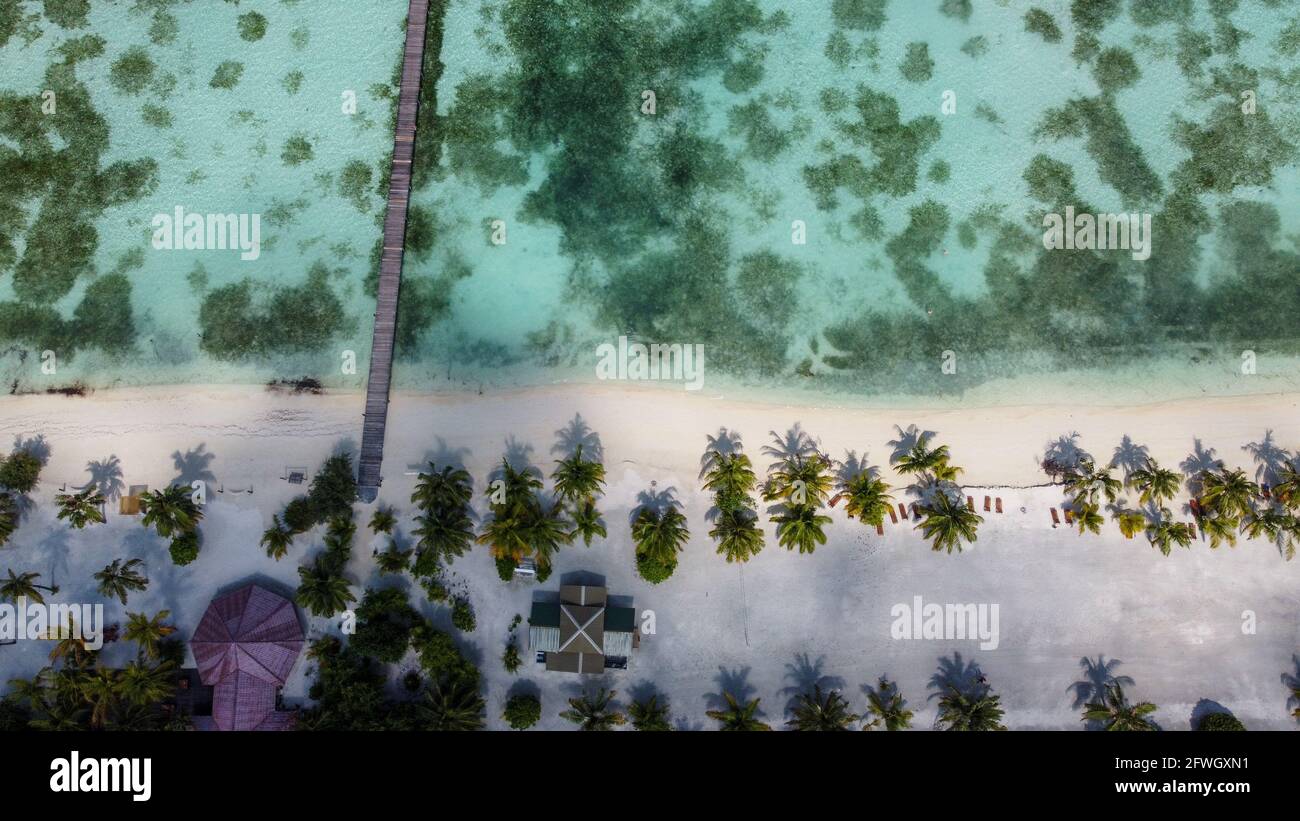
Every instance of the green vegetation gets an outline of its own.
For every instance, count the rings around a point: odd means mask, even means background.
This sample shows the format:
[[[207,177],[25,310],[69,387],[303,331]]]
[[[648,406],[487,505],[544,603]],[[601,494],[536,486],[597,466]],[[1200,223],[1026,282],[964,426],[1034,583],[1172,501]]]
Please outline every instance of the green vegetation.
[[[820,685],[815,685],[812,693],[802,693],[798,695],[795,705],[791,708],[792,717],[786,725],[793,731],[847,731],[861,716],[850,712],[848,701],[836,690],[823,693]]]
[[[628,714],[634,730],[646,732],[672,730],[669,705],[666,700],[661,701],[659,694],[652,694],[647,698],[633,702],[629,705]]]
[[[136,95],[145,90],[153,79],[157,67],[144,48],[136,46],[129,49],[114,61],[110,69],[109,78],[112,85],[123,94]]]
[[[1103,701],[1086,703],[1082,720],[1100,722],[1106,731],[1151,731],[1159,729],[1147,716],[1156,711],[1157,706],[1149,701],[1131,705],[1127,700],[1120,684],[1111,684],[1106,686]]]
[[[415,519],[418,552],[412,571],[419,578],[432,578],[437,576],[443,563],[448,565],[471,548],[474,540],[471,505],[472,483],[469,472],[447,465],[439,471],[436,464],[430,462],[427,472],[421,472],[410,501],[420,510]]]
[[[929,80],[933,73],[934,63],[929,54],[928,44],[923,42],[914,42],[909,44],[903,61],[900,65],[900,71],[905,80],[912,83],[921,83]]]
[[[149,579],[136,569],[143,565],[143,559],[134,558],[126,561],[116,559],[102,570],[95,573],[94,576],[98,584],[98,592],[106,598],[117,598],[125,607],[130,592],[147,590]]]
[[[222,62],[217,66],[209,83],[211,88],[228,90],[234,88],[239,82],[245,69],[242,62],[228,60]]]
[[[544,581],[551,572],[551,557],[562,545],[572,542],[573,534],[564,518],[564,510],[561,500],[546,505],[539,494],[543,486],[540,473],[530,466],[518,471],[504,457],[497,478],[491,481],[486,491],[491,517],[484,525],[477,539],[478,543],[488,545],[494,558],[516,564],[525,557],[531,557],[536,564],[538,581]]]
[[[66,520],[73,529],[82,529],[89,524],[106,522],[102,509],[106,501],[102,493],[92,487],[75,493],[61,493],[56,495],[55,500],[59,508],[58,520]]]
[[[1204,716],[1197,725],[1196,730],[1201,731],[1243,731],[1247,729],[1241,721],[1229,713],[1215,712]]]
[[[268,23],[266,19],[262,14],[255,12],[249,12],[238,16],[237,25],[240,37],[244,40],[250,42],[255,42],[262,39],[267,31]]]
[[[419,613],[410,605],[405,592],[399,588],[389,588],[381,590],[367,590],[356,612],[357,622],[355,634],[351,637],[349,646],[356,651],[382,662],[393,663],[400,661],[410,646],[412,630],[424,621]]]
[[[653,584],[657,584],[669,578],[677,567],[677,553],[683,550],[689,537],[685,516],[674,506],[669,505],[661,509],[645,506],[640,509],[632,523],[632,535],[635,545],[637,571],[642,578]]]
[[[456,597],[453,602],[451,621],[453,626],[464,633],[473,632],[476,628],[476,620],[474,611],[467,598],[463,597]]]
[[[626,723],[626,717],[612,706],[612,702],[617,692],[601,688],[597,694],[593,695],[588,694],[568,699],[569,709],[561,712],[560,716],[577,725],[582,731],[607,731]]]
[[[832,15],[836,25],[847,29],[875,31],[882,27],[886,18],[887,0],[832,0]]]
[[[909,729],[914,713],[904,707],[906,703],[896,684],[882,676],[879,680],[877,687],[868,691],[868,715],[873,716],[869,722],[864,715],[863,730],[871,730],[882,726],[887,731],[899,731]]]
[[[1040,35],[1046,42],[1055,43],[1062,41],[1062,33],[1054,18],[1047,12],[1037,7],[1032,7],[1026,13],[1023,18],[1026,31]]]
[[[146,527],[153,527],[160,537],[172,540],[169,548],[174,564],[185,565],[195,560],[199,554],[201,543],[198,526],[203,517],[203,510],[193,501],[191,489],[185,486],[172,485],[157,491],[147,491],[141,494],[139,502],[142,515],[141,524]]]
[[[950,686],[939,702],[938,726],[948,731],[999,731],[1008,729],[1001,723],[1004,715],[999,696],[991,693],[985,687],[974,693],[964,693]]]
[[[536,695],[528,694],[519,694],[508,699],[502,716],[513,730],[525,730],[535,725],[541,718],[541,701]]]
[[[201,333],[200,348],[217,359],[242,360],[274,353],[322,350],[338,335],[345,331],[349,323],[342,303],[330,285],[330,271],[322,262],[314,264],[302,284],[259,287],[250,278],[211,290],[205,294],[199,316]]]
[[[301,71],[295,70],[286,74],[281,82],[282,86],[288,94],[293,95],[298,93],[302,86],[305,80],[305,76]]]
[[[43,10],[47,19],[59,26],[66,29],[75,29],[85,27],[87,23],[87,17],[90,11],[90,0],[43,0]]]
[[[771,727],[757,718],[760,702],[758,698],[742,703],[735,698],[730,692],[723,692],[726,709],[706,711],[706,715],[718,722],[720,731],[770,731]]]
[[[282,162],[288,166],[296,166],[312,160],[314,156],[313,147],[310,141],[303,134],[294,134],[285,143],[281,155]]]
[[[972,0],[943,0],[940,10],[943,15],[959,20],[964,23],[968,22],[972,12]]]

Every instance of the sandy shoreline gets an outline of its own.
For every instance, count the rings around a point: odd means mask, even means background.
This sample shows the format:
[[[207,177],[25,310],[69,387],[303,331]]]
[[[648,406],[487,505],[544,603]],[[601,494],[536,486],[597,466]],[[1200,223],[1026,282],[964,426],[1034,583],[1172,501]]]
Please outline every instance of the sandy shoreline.
[[[1166,559],[1140,539],[1125,540],[1109,522],[1100,537],[1051,529],[1047,510],[1062,498],[1038,467],[1047,442],[1077,430],[1080,445],[1104,463],[1125,433],[1168,467],[1177,467],[1200,442],[1231,466],[1256,467],[1242,447],[1271,431],[1278,447],[1300,447],[1300,394],[1212,398],[1120,408],[1076,405],[867,411],[744,402],[674,390],[564,385],[484,394],[397,393],[391,401],[381,502],[398,508],[400,538],[410,542],[409,465],[451,460],[470,469],[477,494],[506,449],[549,472],[558,432],[579,413],[602,443],[609,483],[601,505],[610,537],[590,548],[567,547],[557,555],[555,576],[544,585],[499,582],[487,552],[479,548],[452,565],[449,580],[466,590],[478,614],[479,629],[461,639],[484,673],[492,727],[506,694],[525,686],[543,694],[543,727],[567,727],[556,715],[581,682],[526,664],[518,677],[505,672],[500,659],[511,618],[568,574],[589,572],[658,615],[658,634],[644,641],[629,670],[604,677],[624,698],[653,685],[669,696],[681,727],[709,727],[703,715],[726,686],[761,697],[769,721],[780,722],[790,688],[821,677],[844,688],[860,712],[863,687],[885,672],[899,681],[922,728],[934,719],[933,681],[939,659],[975,661],[1005,702],[1011,728],[1079,727],[1072,689],[1082,657],[1122,658],[1136,697],[1159,703],[1162,726],[1185,729],[1201,697],[1227,705],[1252,728],[1293,728],[1279,676],[1294,675],[1300,637],[1297,562],[1283,562],[1274,546],[1250,542],[1212,552],[1203,541]],[[286,466],[316,467],[335,449],[356,449],[361,429],[361,393],[283,394],[256,387],[171,387],[97,392],[87,397],[13,396],[0,399],[0,438],[44,436],[50,457],[30,515],[0,555],[0,566],[33,571],[63,586],[67,600],[96,600],[91,573],[118,556],[143,557],[153,584],[127,610],[168,609],[186,638],[214,593],[251,575],[293,591],[298,567],[320,551],[320,533],[301,538],[281,562],[268,559],[256,543],[271,516],[303,488],[282,481]],[[949,445],[966,487],[999,487],[1008,513],[988,516],[975,550],[959,555],[932,554],[910,528],[888,527],[883,539],[834,510],[828,544],[809,557],[778,548],[768,523],[766,549],[742,569],[715,555],[704,516],[709,504],[696,475],[706,436],[724,426],[739,433],[760,471],[768,462],[760,447],[798,423],[837,459],[850,449],[885,467],[896,425],[916,424]],[[202,556],[185,569],[171,566],[163,543],[135,519],[111,515],[107,526],[74,533],[53,519],[53,496],[63,483],[84,484],[88,460],[119,457],[125,484],[159,484],[199,475],[222,492],[210,495]],[[634,575],[628,517],[649,483],[675,488],[693,533],[675,576],[653,587]],[[921,594],[927,601],[1000,603],[1003,640],[989,652],[970,641],[898,642],[889,638],[890,607]],[[374,571],[371,534],[361,529],[347,573],[355,589],[395,581]],[[0,647],[0,679],[32,674],[44,664],[44,646]],[[285,689],[286,700],[302,703],[312,671],[302,660]],[[439,625],[448,624],[447,609],[428,603],[417,586],[402,578],[417,606]],[[1258,614],[1259,634],[1245,636],[1239,626],[1244,610]],[[329,621],[309,619],[312,637],[337,630]],[[122,607],[110,602],[109,622],[123,618]]]

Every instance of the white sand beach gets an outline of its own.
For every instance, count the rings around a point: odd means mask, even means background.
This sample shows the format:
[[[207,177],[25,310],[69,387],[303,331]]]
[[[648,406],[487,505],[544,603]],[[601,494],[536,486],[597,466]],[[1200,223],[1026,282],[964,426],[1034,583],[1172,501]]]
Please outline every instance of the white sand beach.
[[[409,463],[459,461],[474,475],[476,495],[508,447],[549,474],[558,432],[579,413],[602,444],[609,485],[600,506],[609,528],[608,540],[563,548],[547,583],[501,582],[484,547],[455,562],[447,580],[473,603],[479,627],[461,639],[486,678],[489,726],[499,728],[502,702],[516,688],[534,688],[543,696],[543,729],[569,727],[557,714],[585,681],[526,661],[516,677],[500,663],[510,620],[572,573],[603,578],[610,592],[656,614],[656,633],[644,637],[628,668],[585,683],[615,687],[621,702],[652,687],[667,695],[680,727],[711,729],[705,714],[724,690],[761,699],[766,721],[782,723],[791,695],[815,680],[842,688],[858,713],[866,703],[861,689],[884,673],[898,682],[921,728],[933,722],[940,659],[956,663],[961,678],[973,661],[1002,699],[1011,729],[1080,727],[1075,683],[1086,679],[1080,659],[1118,659],[1131,698],[1159,704],[1155,718],[1165,729],[1185,729],[1201,698],[1227,706],[1251,729],[1295,729],[1282,677],[1300,675],[1300,561],[1285,562],[1273,544],[1251,540],[1213,551],[1203,540],[1166,558],[1140,538],[1126,540],[1109,520],[1100,537],[1052,527],[1048,510],[1063,498],[1038,467],[1049,442],[1075,431],[1080,445],[1104,464],[1126,434],[1167,467],[1176,467],[1198,449],[1254,474],[1256,464],[1242,446],[1262,441],[1270,429],[1279,448],[1300,448],[1300,394],[1189,400],[1135,407],[1052,406],[856,411],[742,402],[680,391],[622,386],[563,386],[479,395],[396,394],[391,402],[381,503],[397,507],[400,539],[410,542]],[[300,539],[279,563],[266,557],[257,540],[275,512],[304,488],[283,481],[287,467],[315,468],[336,449],[356,450],[362,422],[360,394],[291,395],[253,387],[167,387],[99,391],[80,398],[33,395],[0,398],[0,438],[43,437],[49,456],[31,511],[0,555],[0,570],[40,572],[42,584],[60,584],[59,601],[97,601],[92,574],[116,558],[139,557],[146,561],[150,589],[106,606],[107,623],[126,620],[123,612],[167,609],[187,639],[214,593],[254,576],[293,591],[298,567],[322,548],[318,531]],[[812,555],[792,554],[777,546],[769,523],[765,550],[746,566],[727,565],[707,536],[709,499],[696,477],[706,435],[725,427],[740,434],[759,471],[767,466],[760,447],[798,423],[837,459],[850,449],[882,468],[900,499],[907,499],[887,464],[896,424],[934,431],[965,471],[961,482],[980,504],[986,491],[1003,499],[1005,514],[988,513],[973,551],[936,555],[909,525],[887,525],[883,538],[835,509],[828,543]],[[55,519],[53,498],[60,488],[88,482],[88,461],[119,458],[122,484],[157,487],[181,477],[209,482],[203,553],[191,566],[174,567],[157,535],[111,510],[108,524],[74,532]],[[636,577],[628,518],[650,482],[675,489],[693,534],[674,576],[656,587]],[[897,640],[890,638],[891,608],[919,597],[937,603],[998,604],[999,646],[982,651],[975,640]],[[449,630],[447,608],[430,604],[410,578],[378,575],[370,553],[377,541],[362,527],[348,572],[358,596],[366,585],[407,584],[417,607]],[[0,679],[31,675],[46,663],[47,643],[21,642],[0,648]],[[305,704],[311,663],[303,657],[284,691],[287,702]],[[104,651],[109,664],[125,660],[132,650],[124,641]],[[309,619],[309,638],[338,630],[329,620]],[[1255,633],[1242,632],[1244,611],[1255,613]]]

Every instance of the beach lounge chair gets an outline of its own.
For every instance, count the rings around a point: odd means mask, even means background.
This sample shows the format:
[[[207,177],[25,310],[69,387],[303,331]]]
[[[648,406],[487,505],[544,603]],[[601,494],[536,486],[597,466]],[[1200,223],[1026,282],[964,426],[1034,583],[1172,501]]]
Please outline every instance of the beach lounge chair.
[[[898,520],[897,516],[892,506],[887,508],[892,523],[897,524]]]
[[[1003,514],[1003,508],[1002,501],[1001,497],[996,497],[995,502],[995,507],[997,514]]]
[[[1190,534],[1193,539],[1197,539],[1198,538],[1196,526],[1195,522],[1191,522],[1193,523],[1189,523]]]
[[[305,467],[286,467],[284,479],[291,484],[302,484],[306,481],[308,474],[308,469]]]
[[[973,511],[975,510],[975,503],[974,505],[973,497],[968,495],[966,498],[968,510]]]
[[[911,505],[912,516],[914,520],[919,520],[921,517],[917,503],[913,502]]]
[[[876,531],[878,535],[883,536],[884,531],[883,528],[883,524],[876,524]]]
[[[140,508],[140,496],[144,493],[148,491],[148,485],[130,485],[128,494],[122,497],[119,502],[119,513],[122,515],[139,515],[141,511]]]
[[[983,502],[983,512],[989,513],[991,509],[991,497],[985,494]]]
[[[1054,528],[1060,525],[1060,521],[1057,509],[1053,506],[1050,510]]]
[[[1067,525],[1073,525],[1073,518],[1072,511],[1068,508],[1064,508],[1063,510],[1065,521]]]

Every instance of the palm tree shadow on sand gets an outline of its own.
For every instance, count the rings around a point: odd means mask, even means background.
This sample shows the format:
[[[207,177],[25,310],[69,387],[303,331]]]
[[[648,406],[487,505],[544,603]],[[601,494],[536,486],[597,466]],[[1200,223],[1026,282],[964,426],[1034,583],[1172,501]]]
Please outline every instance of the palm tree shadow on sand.
[[[751,699],[756,690],[754,686],[748,681],[751,667],[736,668],[731,671],[719,665],[718,674],[713,678],[718,691],[704,694],[707,710],[724,710],[728,707],[724,694],[729,694],[742,704]]]
[[[1121,470],[1126,482],[1134,471],[1145,467],[1150,457],[1148,446],[1135,444],[1129,435],[1125,434],[1114,450],[1109,466]]]
[[[841,677],[823,674],[825,656],[821,656],[814,662],[807,653],[796,653],[793,662],[785,665],[785,679],[792,683],[780,690],[780,694],[787,697],[785,708],[787,714],[796,706],[801,695],[813,692],[815,687],[820,687],[823,692],[834,690],[842,690],[845,684]]]
[[[775,430],[769,431],[772,441],[761,448],[761,453],[776,460],[800,458],[806,458],[820,453],[820,444],[809,434],[803,430],[800,422],[796,422],[785,434],[778,434]]]
[[[973,660],[965,663],[960,652],[954,652],[951,658],[941,656],[938,661],[938,669],[931,677],[927,687],[935,691],[928,696],[928,700],[941,698],[953,690],[968,696],[986,695],[991,689],[978,663]]]
[[[889,460],[892,465],[906,455],[924,439],[930,439],[938,435],[936,431],[922,430],[915,424],[911,424],[905,429],[898,425],[894,425],[899,437],[886,443],[891,449]]]
[[[1250,454],[1256,465],[1255,476],[1256,482],[1274,485],[1278,483],[1283,472],[1292,465],[1293,454],[1276,444],[1274,440],[1273,432],[1270,428],[1259,441],[1248,443],[1242,446],[1242,450]]]
[[[1214,448],[1205,448],[1201,440],[1197,437],[1194,441],[1193,450],[1178,466],[1186,477],[1186,485],[1190,493],[1198,498],[1202,492],[1202,477],[1205,473],[1215,471],[1224,467],[1224,461],[1218,459]]]
[[[1088,703],[1103,703],[1108,687],[1114,685],[1129,687],[1134,683],[1133,678],[1123,675],[1117,675],[1116,671],[1123,661],[1116,659],[1108,660],[1102,655],[1098,655],[1095,660],[1088,657],[1081,658],[1079,664],[1084,677],[1070,685],[1068,689],[1074,692],[1073,709],[1080,710]],[[1103,726],[1100,721],[1089,720],[1084,723],[1087,730],[1101,730]]]
[[[576,414],[564,428],[554,431],[558,441],[551,447],[551,453],[562,458],[571,458],[581,446],[586,458],[602,462],[604,458],[603,446],[599,434],[592,430],[580,414]]]
[[[115,455],[111,455],[105,459],[92,461],[87,463],[86,469],[90,474],[90,481],[78,488],[78,490],[94,489],[104,496],[107,502],[112,503],[119,501],[126,487],[119,458]]]
[[[671,486],[659,489],[656,482],[651,482],[651,487],[638,493],[636,504],[629,513],[629,524],[634,524],[642,509],[648,509],[660,516],[669,509],[683,509],[683,503],[676,498],[677,492],[676,488]]]
[[[171,485],[190,486],[196,481],[201,481],[207,483],[214,483],[217,479],[209,467],[216,455],[206,450],[206,443],[200,443],[197,447],[185,452],[178,450],[174,451],[171,457],[178,474],[170,483]]]

